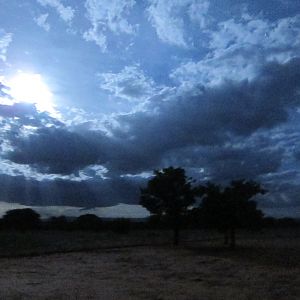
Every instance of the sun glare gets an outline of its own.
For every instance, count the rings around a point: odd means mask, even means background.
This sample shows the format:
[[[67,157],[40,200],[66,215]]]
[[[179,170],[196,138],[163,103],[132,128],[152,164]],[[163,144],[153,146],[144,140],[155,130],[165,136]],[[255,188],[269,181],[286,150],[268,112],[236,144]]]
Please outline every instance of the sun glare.
[[[55,112],[54,107],[52,100],[52,96],[53,96],[48,87],[43,80],[42,76],[39,74],[19,73],[13,77],[9,80],[7,84],[10,89],[10,94],[16,101],[21,102],[31,103],[35,104],[37,110],[42,112],[45,111],[51,113]]]

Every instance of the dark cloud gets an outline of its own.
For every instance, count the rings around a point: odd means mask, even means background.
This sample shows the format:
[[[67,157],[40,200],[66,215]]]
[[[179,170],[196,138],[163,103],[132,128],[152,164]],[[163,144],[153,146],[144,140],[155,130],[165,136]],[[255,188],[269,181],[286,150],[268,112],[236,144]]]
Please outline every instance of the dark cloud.
[[[189,147],[198,146],[211,146],[210,151],[206,155],[208,169],[219,169],[219,173],[223,172],[223,176],[230,175],[229,169],[232,175],[239,176],[243,174],[242,169],[246,169],[245,176],[253,176],[272,171],[280,165],[281,156],[280,151],[269,151],[265,149],[255,150],[255,146],[250,149],[240,149],[236,150],[223,147],[226,143],[234,143],[235,138],[245,139],[260,130],[268,130],[279,125],[288,120],[289,111],[299,105],[300,69],[300,59],[293,59],[285,64],[271,63],[265,66],[253,81],[233,82],[226,82],[220,86],[197,90],[192,93],[173,96],[167,100],[150,102],[146,110],[124,115],[117,116],[115,120],[119,125],[111,129],[112,136],[107,136],[99,132],[86,131],[79,132],[71,132],[64,128],[42,128],[27,137],[21,138],[14,142],[15,149],[8,156],[12,161],[22,164],[30,164],[41,172],[52,173],[70,174],[93,164],[102,164],[113,174],[135,173],[159,167],[167,157],[168,153]],[[246,166],[251,164],[251,170]],[[211,174],[217,175],[212,170]]]
[[[80,135],[77,133],[70,132],[64,129],[52,127],[40,129],[37,132],[26,137],[21,138],[15,141],[15,148],[13,152],[8,153],[7,157],[12,161],[19,164],[30,164],[42,173],[53,173],[68,174],[79,170],[89,165],[96,164],[100,161],[101,151],[97,143]]]
[[[51,205],[76,206],[89,208],[114,205],[121,203],[137,204],[139,197],[139,186],[143,184],[143,180],[138,178],[124,178],[118,177],[111,179],[104,179],[96,178],[79,182],[68,180],[59,179],[38,181],[33,179],[27,179],[23,176],[16,176],[0,175],[2,186],[0,193],[0,197],[1,201],[30,205],[50,206]]]
[[[51,116],[46,112],[39,112],[34,104],[26,103],[14,103],[11,105],[0,105],[0,116],[6,119],[7,123],[11,124],[15,124],[20,127],[26,125],[34,126],[36,127],[40,127],[52,125],[59,126],[63,126],[62,122]]]
[[[254,179],[263,174],[272,173],[277,171],[281,165],[283,153],[282,149],[266,149],[252,148],[232,149],[228,149],[217,149],[217,151],[211,151],[207,156],[207,164],[209,172],[211,178],[218,180],[238,179],[241,178]]]
[[[289,110],[296,108],[300,103],[299,95],[300,83],[300,59],[294,59],[285,64],[271,63],[264,67],[254,81],[234,82],[227,82],[218,87],[205,89],[197,95],[189,96],[180,96],[174,97],[167,101],[162,101],[157,106],[157,102],[149,104],[150,108],[148,111],[138,112],[121,116],[117,119],[120,126],[113,131],[114,135],[122,139],[127,148],[132,150],[132,155],[137,165],[141,164],[145,167],[158,165],[162,157],[171,150],[201,145],[220,146],[229,142],[234,142],[234,137],[246,138],[258,131],[271,129],[287,121],[289,116]],[[129,158],[130,166],[134,166]]]
[[[11,97],[8,93],[9,88],[7,86],[0,82],[0,97],[4,97],[10,99],[11,99]]]
[[[144,110],[114,117],[112,124],[108,129],[109,133],[105,134],[99,130],[91,130],[81,126],[69,128],[65,125],[50,127],[39,121],[46,115],[37,114],[32,106],[2,107],[2,114],[10,118],[14,115],[20,116],[20,125],[27,115],[35,114],[34,120],[38,125],[37,130],[28,135],[16,135],[10,139],[13,149],[5,157],[16,163],[28,165],[42,173],[71,174],[79,175],[79,171],[93,165],[103,165],[107,170],[106,179],[87,179],[81,182],[60,179],[37,181],[15,178],[16,186],[10,193],[8,199],[22,198],[17,202],[25,204],[40,204],[40,200],[48,205],[52,204],[90,206],[97,206],[113,204],[120,202],[137,203],[139,187],[146,180],[139,177],[121,176],[127,174],[135,174],[169,165],[183,166],[200,181],[206,179],[224,181],[239,178],[258,179],[269,174],[275,174],[281,168],[285,153],[281,138],[272,139],[272,130],[278,128],[289,121],[290,112],[299,107],[300,67],[300,59],[294,59],[284,64],[270,63],[262,68],[255,79],[251,81],[235,82],[229,81],[215,87],[195,89],[187,93],[178,93],[149,101]],[[287,144],[291,144],[292,137],[288,137]]]
[[[193,177],[203,181],[213,180],[220,182],[225,182],[230,180],[243,178],[252,179],[256,179],[261,175],[276,172],[281,165],[283,154],[283,149],[273,149],[253,147],[249,141],[240,146],[233,146],[203,147],[192,147],[173,151],[167,154],[164,160],[164,165],[171,165],[182,166],[191,170]]]
[[[300,145],[294,144],[293,154],[296,160],[299,161],[300,161]]]
[[[261,207],[266,208],[286,208],[290,207],[299,209],[300,205],[300,200],[299,196],[300,192],[300,186],[296,184],[285,182],[287,183],[283,183],[271,184],[265,185],[269,192],[265,195],[258,198],[259,203]]]
[[[23,103],[15,103],[12,105],[0,105],[0,115],[3,117],[10,118],[14,117],[23,118],[32,116],[36,114],[37,112],[35,107],[33,104]]]

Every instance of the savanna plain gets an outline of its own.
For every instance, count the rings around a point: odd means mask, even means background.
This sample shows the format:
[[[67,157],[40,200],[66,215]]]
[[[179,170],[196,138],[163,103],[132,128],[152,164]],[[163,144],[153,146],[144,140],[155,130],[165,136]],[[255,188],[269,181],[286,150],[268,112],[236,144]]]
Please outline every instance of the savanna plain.
[[[251,300],[258,299],[271,300],[288,299],[295,300],[300,299],[300,229],[265,229],[259,232],[239,232],[237,238],[238,247],[233,251],[223,245],[222,236],[217,232],[201,230],[185,231],[181,232],[181,242],[179,246],[172,246],[172,233],[168,231],[135,230],[125,234],[109,232],[66,232],[58,231],[14,232],[0,232],[0,299],[154,299],[158,300],[169,299],[218,299],[223,300],[232,299]]]

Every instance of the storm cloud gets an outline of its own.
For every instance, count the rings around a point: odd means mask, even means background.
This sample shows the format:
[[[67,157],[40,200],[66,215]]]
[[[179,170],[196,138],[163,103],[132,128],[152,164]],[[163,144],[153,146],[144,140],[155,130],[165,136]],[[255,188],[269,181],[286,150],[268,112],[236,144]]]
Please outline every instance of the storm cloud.
[[[54,127],[41,129],[32,134],[27,137],[19,139],[15,141],[15,151],[8,153],[7,158],[16,163],[21,164],[28,164],[33,166],[43,173],[54,173],[67,174],[75,172],[87,166],[99,163],[101,150],[98,144],[76,133],[70,132],[66,130]]]
[[[214,168],[220,171],[220,163],[228,168],[228,172],[224,171],[224,175],[230,176],[229,170],[235,170],[238,175],[255,177],[267,171],[275,171],[280,164],[282,151],[276,150],[261,149],[257,152],[253,146],[247,148],[237,149],[226,147],[227,143],[234,143],[235,139],[247,138],[258,131],[271,129],[287,121],[289,116],[289,111],[295,109],[299,104],[300,68],[300,59],[294,59],[284,64],[270,63],[263,67],[256,78],[251,81],[234,82],[230,81],[219,86],[193,90],[189,93],[178,93],[157,101],[149,101],[145,110],[114,116],[114,126],[107,128],[109,134],[100,131],[96,132],[77,130],[70,131],[67,127],[44,127],[27,136],[15,139],[13,143],[14,150],[8,153],[7,158],[16,163],[30,165],[43,173],[53,173],[68,174],[75,173],[91,165],[99,164],[103,165],[112,173],[121,175],[129,173],[133,174],[159,167],[164,161],[168,161],[168,153],[179,154],[177,164],[179,165],[189,158],[190,153],[184,152],[185,158],[179,159],[183,149],[201,146],[211,150],[201,153],[210,169],[212,175]],[[249,173],[249,166],[257,165],[256,170]],[[270,154],[273,160],[267,159]]]

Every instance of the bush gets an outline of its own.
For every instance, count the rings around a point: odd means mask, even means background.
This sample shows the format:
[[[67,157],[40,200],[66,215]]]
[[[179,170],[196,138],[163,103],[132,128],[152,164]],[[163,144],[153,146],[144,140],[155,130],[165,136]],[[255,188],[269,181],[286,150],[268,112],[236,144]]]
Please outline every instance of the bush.
[[[65,216],[59,216],[57,217],[52,217],[48,220],[47,221],[45,225],[46,229],[59,230],[66,230],[70,229],[70,224]]]
[[[93,214],[86,214],[80,216],[74,221],[73,226],[74,224],[74,229],[81,230],[87,230],[94,231],[101,230],[103,226],[102,227],[103,223],[102,220],[97,216]]]
[[[27,208],[25,209],[16,209],[8,211],[6,213],[3,218],[3,227],[5,228],[18,230],[22,230],[22,231],[26,230],[39,229],[41,224],[40,215],[32,209]]]
[[[131,225],[132,225],[130,220],[125,218],[119,218],[121,219],[116,219],[112,221],[108,222],[110,223],[109,226],[112,231],[116,233],[123,234],[128,234],[131,229]]]

